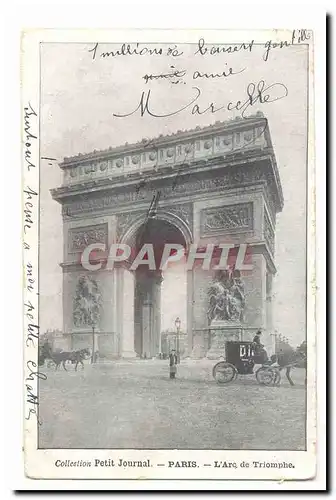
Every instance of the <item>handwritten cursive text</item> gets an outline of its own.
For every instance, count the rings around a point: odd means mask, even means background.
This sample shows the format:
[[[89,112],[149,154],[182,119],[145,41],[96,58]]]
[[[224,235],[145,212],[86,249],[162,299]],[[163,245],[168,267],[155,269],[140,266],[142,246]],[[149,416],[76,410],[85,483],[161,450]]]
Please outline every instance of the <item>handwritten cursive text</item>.
[[[34,223],[33,214],[34,204],[34,200],[36,196],[37,198],[37,192],[34,191],[34,190],[29,187],[23,191],[23,192],[25,196],[24,207],[24,224],[23,226],[24,234],[27,234],[27,231],[31,229]]]
[[[33,108],[30,102],[27,104],[29,105],[24,107],[24,156],[29,172],[31,168],[35,168],[36,164],[32,160],[32,149],[31,151],[32,144],[32,140],[36,140],[37,136],[32,131],[32,123],[31,121],[33,117],[37,118],[37,114]]]
[[[28,405],[28,414],[25,420],[30,420],[31,416],[35,416],[39,425],[41,425],[41,422],[38,417],[38,413],[37,408],[39,404],[39,401],[37,387],[37,379],[46,380],[47,376],[43,373],[38,371],[38,367],[35,361],[29,360],[26,365],[28,371],[28,375],[25,380],[26,397],[26,401]],[[31,384],[35,381],[35,387]]]
[[[180,108],[169,113],[161,114],[154,110],[151,101],[151,90],[142,93],[138,104],[135,109],[128,113],[113,113],[113,116],[120,118],[130,117],[139,111],[141,116],[148,115],[155,118],[161,118],[176,115],[187,109],[193,115],[202,115],[206,113],[216,113],[220,111],[239,111],[243,118],[247,110],[256,105],[262,105],[271,103],[284,98],[288,95],[288,88],[283,84],[278,82],[267,86],[264,80],[261,80],[256,84],[252,82],[247,85],[246,89],[246,93],[241,100],[232,101],[219,105],[213,102],[203,107],[198,102],[203,92],[197,86],[192,89],[196,92],[196,96]]]

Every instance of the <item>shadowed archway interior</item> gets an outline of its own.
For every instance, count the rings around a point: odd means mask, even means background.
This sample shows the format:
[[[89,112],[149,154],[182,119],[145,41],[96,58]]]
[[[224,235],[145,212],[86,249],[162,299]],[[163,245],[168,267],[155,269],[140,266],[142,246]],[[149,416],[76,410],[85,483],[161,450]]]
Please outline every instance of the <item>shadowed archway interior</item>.
[[[150,219],[147,223],[142,225],[138,230],[136,236],[136,242],[134,250],[136,256],[144,244],[149,244],[153,245],[155,264],[155,270],[150,270],[148,264],[139,265],[135,273],[134,314],[134,348],[136,353],[140,356],[148,358],[157,355],[161,350],[161,286],[163,279],[162,271],[160,269],[165,244],[174,244],[181,245],[186,249],[186,242],[184,237],[180,230],[172,224],[164,220],[158,219]],[[143,259],[146,260],[146,254]]]

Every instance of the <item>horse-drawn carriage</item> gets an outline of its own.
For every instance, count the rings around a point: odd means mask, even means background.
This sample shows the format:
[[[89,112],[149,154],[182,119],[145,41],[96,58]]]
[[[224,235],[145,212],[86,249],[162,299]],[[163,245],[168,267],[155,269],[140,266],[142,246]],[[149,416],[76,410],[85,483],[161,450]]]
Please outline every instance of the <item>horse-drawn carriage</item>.
[[[281,376],[278,366],[272,366],[272,361],[265,361],[264,357],[261,353],[256,351],[255,343],[247,341],[227,341],[225,347],[225,361],[220,361],[213,367],[213,376],[217,383],[222,384],[229,383],[235,381],[238,375],[244,375],[255,374],[258,383],[264,385],[276,385],[280,383]],[[255,365],[261,365],[258,369],[254,372]]]
[[[38,361],[39,366],[45,365],[49,368],[54,367],[56,371],[61,364],[66,371],[66,363],[69,362],[74,365],[76,371],[79,364],[84,368],[84,364],[83,361],[89,359],[91,355],[90,349],[87,348],[74,351],[64,351],[60,349],[53,351],[51,346],[48,342],[44,342],[39,348]]]

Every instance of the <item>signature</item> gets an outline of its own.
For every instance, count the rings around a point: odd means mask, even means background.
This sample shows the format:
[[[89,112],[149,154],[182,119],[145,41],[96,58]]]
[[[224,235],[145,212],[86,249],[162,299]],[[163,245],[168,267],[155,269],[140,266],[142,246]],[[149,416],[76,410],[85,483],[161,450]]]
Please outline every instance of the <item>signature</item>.
[[[219,106],[213,102],[202,108],[198,102],[203,92],[197,87],[191,88],[196,92],[196,96],[180,108],[169,113],[161,114],[154,110],[151,102],[152,90],[142,91],[139,102],[135,109],[128,113],[113,113],[113,117],[122,118],[131,116],[139,111],[141,117],[148,115],[155,118],[163,118],[173,116],[187,110],[193,115],[202,115],[206,113],[216,113],[220,111],[240,111],[241,116],[245,118],[245,113],[251,108],[256,105],[262,105],[271,103],[284,98],[288,95],[288,89],[284,84],[277,82],[267,86],[264,80],[261,80],[257,83],[250,82],[246,88],[246,93],[241,100],[231,101]]]

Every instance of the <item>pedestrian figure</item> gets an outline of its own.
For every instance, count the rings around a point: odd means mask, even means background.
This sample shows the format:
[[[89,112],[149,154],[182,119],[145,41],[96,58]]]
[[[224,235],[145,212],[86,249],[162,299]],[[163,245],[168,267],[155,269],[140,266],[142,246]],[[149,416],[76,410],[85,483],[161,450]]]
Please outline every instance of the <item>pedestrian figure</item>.
[[[177,370],[177,358],[176,351],[173,349],[170,354],[169,359],[169,365],[170,379],[175,379],[176,374]]]

